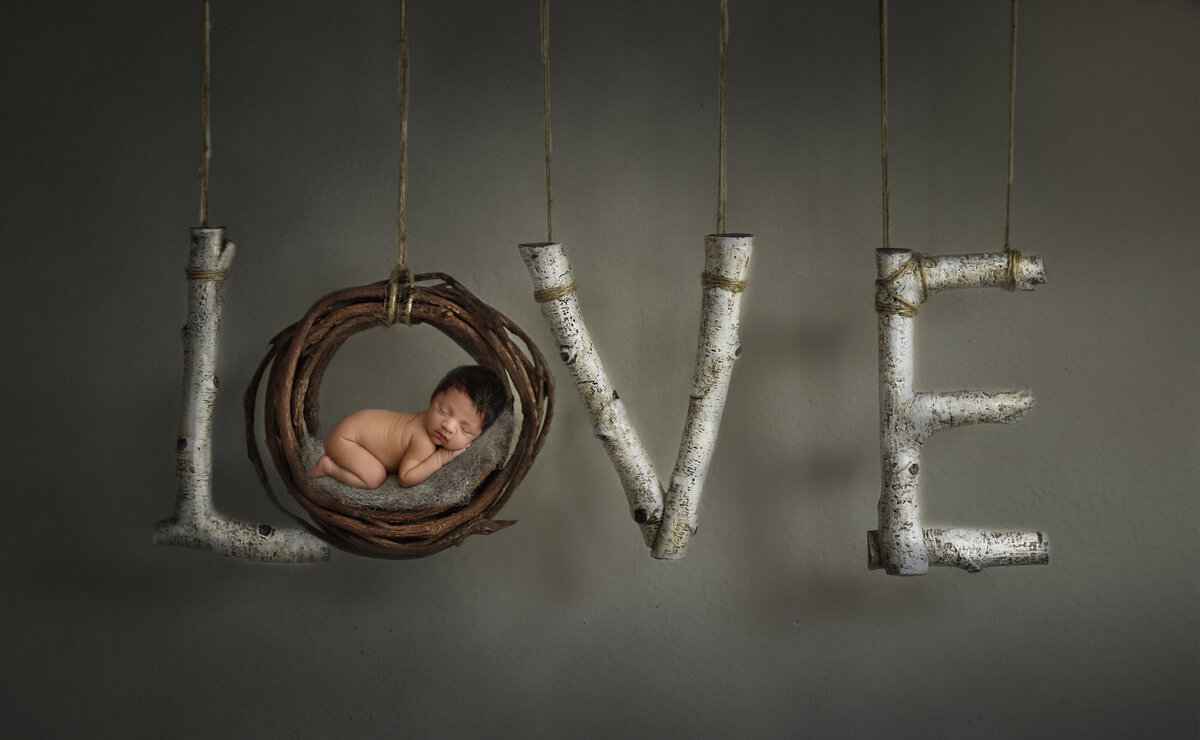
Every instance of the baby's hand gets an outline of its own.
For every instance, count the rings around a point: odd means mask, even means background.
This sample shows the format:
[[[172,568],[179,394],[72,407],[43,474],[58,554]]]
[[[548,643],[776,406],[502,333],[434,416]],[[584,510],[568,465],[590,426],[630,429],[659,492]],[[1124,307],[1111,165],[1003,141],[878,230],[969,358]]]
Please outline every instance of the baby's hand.
[[[453,459],[465,452],[470,445],[468,443],[467,447],[456,450],[450,450],[438,447],[437,453],[440,459],[441,464],[444,465]]]

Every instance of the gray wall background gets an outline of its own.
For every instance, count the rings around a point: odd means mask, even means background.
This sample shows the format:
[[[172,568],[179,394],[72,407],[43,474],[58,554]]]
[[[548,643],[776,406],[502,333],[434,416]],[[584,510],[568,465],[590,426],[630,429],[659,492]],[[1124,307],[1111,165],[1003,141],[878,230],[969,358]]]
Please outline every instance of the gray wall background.
[[[1033,293],[963,292],[938,295],[919,316],[918,388],[1035,388],[1039,405],[1021,425],[958,430],[932,439],[922,461],[929,524],[1046,530],[1054,548],[1050,566],[896,579],[865,570],[864,533],[875,526],[878,473],[873,251],[880,241],[876,2],[735,1],[730,13],[728,230],[757,234],[738,363],[692,549],[682,563],[651,560],[536,307],[516,245],[545,239],[537,2],[414,2],[409,12],[412,50],[409,251],[414,269],[448,271],[524,327],[556,363],[558,410],[546,448],[503,513],[519,525],[426,560],[390,563],[338,553],[327,565],[264,565],[149,544],[152,523],[172,514],[188,231],[198,220],[200,3],[22,3],[3,23],[4,445],[2,719],[6,734],[21,736],[852,737],[884,732],[904,737],[1195,737],[1198,729],[1198,442],[1198,8],[1196,2],[1026,2],[1021,7],[1013,246],[1045,257],[1049,283]],[[240,396],[269,338],[329,290],[386,278],[394,260],[396,180],[396,2],[215,2],[212,217],[240,247],[227,287],[215,451],[216,505],[230,517],[285,523],[262,495],[242,450]],[[567,246],[598,347],[661,471],[670,470],[683,420],[697,324],[703,237],[715,228],[717,2],[556,2],[551,12],[557,238]],[[1002,245],[1008,3],[931,1],[892,3],[891,94],[893,244],[933,253],[992,251]],[[327,420],[364,405],[416,408],[459,351],[427,327],[360,334],[339,353],[321,398]]]

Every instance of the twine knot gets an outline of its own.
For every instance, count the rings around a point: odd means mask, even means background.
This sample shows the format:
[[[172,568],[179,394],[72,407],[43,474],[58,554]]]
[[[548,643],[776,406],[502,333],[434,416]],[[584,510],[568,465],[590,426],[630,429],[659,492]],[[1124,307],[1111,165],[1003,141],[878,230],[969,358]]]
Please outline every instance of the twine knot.
[[[1018,250],[1012,249],[1006,246],[1005,251],[1007,258],[1007,262],[1004,287],[1007,291],[1011,292],[1016,290],[1019,270],[1022,253]]]
[[[403,285],[404,302],[403,319],[405,324],[411,326],[411,314],[413,302],[413,274],[406,265],[398,264],[393,268],[387,287],[387,293],[384,306],[385,312],[385,319],[388,325],[394,325],[396,321],[401,294],[401,285]]]
[[[898,269],[886,277],[876,280],[876,293],[875,306],[877,313],[902,316],[910,318],[916,316],[919,310],[919,305],[928,298],[929,289],[924,262],[924,254],[913,252],[909,259]],[[914,269],[918,272],[921,282],[922,291],[920,300],[915,303],[908,301],[899,294],[897,287],[898,282]]]

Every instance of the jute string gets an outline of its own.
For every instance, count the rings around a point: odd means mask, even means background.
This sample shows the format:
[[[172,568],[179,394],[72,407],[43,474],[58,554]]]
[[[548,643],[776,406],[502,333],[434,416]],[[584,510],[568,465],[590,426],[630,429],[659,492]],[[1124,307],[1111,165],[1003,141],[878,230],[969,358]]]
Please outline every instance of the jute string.
[[[209,0],[203,0],[202,7],[203,20],[202,55],[202,146],[201,181],[200,223],[204,228],[209,226],[208,215],[210,164],[211,154],[210,113],[210,96],[211,84],[210,61],[211,51],[210,35],[211,29]]]
[[[1016,66],[1017,18],[1017,0],[1010,0],[1010,39],[1009,50],[1010,64],[1009,73],[1007,133],[1007,171],[1004,232],[1004,250],[1007,256],[1007,264],[1005,286],[1006,290],[1012,291],[1016,290],[1019,265],[1021,257],[1020,251],[1013,249],[1010,244],[1011,210],[1011,200],[1014,170],[1014,154]]]
[[[1017,16],[1017,0],[1010,0],[1009,78],[1007,124],[1007,169],[1003,244],[1006,261],[1004,288],[1010,292],[1017,288],[1022,253],[1010,245],[1011,220],[1011,201],[1014,165]],[[890,248],[890,212],[888,110],[888,13],[887,0],[879,0],[881,145],[882,217],[882,247]],[[880,312],[914,316],[917,307],[897,296],[890,286],[914,266],[919,267],[927,297],[928,287],[925,281],[923,263],[919,255],[914,253],[913,258],[891,276],[876,281],[878,288],[876,306]],[[889,296],[897,302],[881,301],[881,296]]]
[[[879,0],[880,62],[881,133],[882,227],[882,245],[885,249],[890,247],[890,203],[889,176],[888,105],[888,23],[887,0]]]
[[[200,222],[202,227],[208,228],[209,181],[211,152],[210,114],[211,73],[211,35],[210,4],[209,0],[202,1],[202,93],[201,97],[202,119],[202,160],[200,170],[201,179]],[[226,279],[228,268],[220,269],[187,269],[186,274],[188,281],[211,282],[220,282]]]
[[[544,138],[546,195],[546,209],[547,243],[553,243],[552,226],[552,192],[551,175],[552,153],[552,139],[550,109],[549,64],[549,0],[541,0],[540,11],[541,49],[543,72],[543,92]]]
[[[719,111],[718,180],[718,201],[716,234],[725,234],[725,225],[727,190],[726,157],[726,86],[725,82],[726,70],[726,55],[728,36],[728,13],[727,0],[721,0],[720,7],[721,16],[719,50],[719,96],[718,107]]]
[[[390,275],[385,303],[386,322],[393,325],[397,320],[402,285],[405,294],[403,317],[405,325],[411,325],[411,313],[413,298],[413,275],[406,263],[407,210],[406,205],[407,181],[407,142],[408,58],[406,0],[400,0],[399,103],[400,137],[398,207],[397,262]]]

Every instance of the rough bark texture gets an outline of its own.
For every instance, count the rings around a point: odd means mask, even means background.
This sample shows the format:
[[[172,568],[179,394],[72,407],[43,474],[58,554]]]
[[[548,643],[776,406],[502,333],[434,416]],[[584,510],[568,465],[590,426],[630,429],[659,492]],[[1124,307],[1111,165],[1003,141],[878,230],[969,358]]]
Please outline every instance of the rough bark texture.
[[[657,474],[617,392],[614,388],[595,348],[582,316],[570,266],[561,244],[557,243],[521,244],[519,249],[529,272],[545,319],[555,338],[560,356],[570,372],[580,398],[592,423],[593,433],[601,442],[614,466],[628,501],[631,515],[640,528],[647,546],[653,546],[663,515],[663,494]]]
[[[738,334],[741,298],[753,243],[752,235],[710,235],[706,241],[704,293],[696,363],[688,413],[665,505],[659,478],[605,371],[582,318],[570,267],[561,244],[524,244],[520,248],[545,317],[594,427],[593,431],[602,442],[618,474],[634,518],[655,558],[674,559],[683,558],[690,536],[696,530],[698,503],[717,436],[733,365],[741,349]]]
[[[921,575],[932,564],[954,564],[972,571],[991,565],[1045,563],[1048,559],[1048,543],[1042,533],[1001,533],[971,530],[923,530],[918,502],[921,444],[936,431],[977,423],[1014,423],[1034,405],[1031,390],[1008,392],[962,391],[943,393],[913,393],[913,334],[916,311],[933,291],[972,287],[1011,287],[1029,291],[1045,281],[1041,258],[1014,255],[1011,273],[1008,253],[927,257],[899,249],[877,249],[878,280],[880,441],[882,491],[878,507],[879,529],[870,534],[870,560],[894,575]]]
[[[1037,532],[1007,532],[970,529],[925,529],[923,535],[929,565],[960,567],[969,572],[977,572],[986,567],[1010,565],[1026,565],[1047,564],[1049,559],[1049,543],[1044,534]],[[868,533],[868,568],[873,570],[883,568],[879,547],[879,530],[873,530]]]
[[[653,556],[662,559],[679,559],[684,557],[691,536],[697,529],[699,503],[707,471],[715,446],[734,363],[740,354],[739,332],[741,299],[753,245],[753,236],[744,234],[723,234],[706,236],[704,291],[696,360],[687,417],[665,505],[663,521],[653,549]]]
[[[325,543],[302,529],[277,529],[269,525],[243,522],[222,518],[212,505],[212,415],[218,387],[216,368],[224,275],[232,261],[235,249],[233,244],[224,240],[224,228],[192,228],[188,270],[189,288],[188,319],[183,331],[184,369],[180,431],[176,446],[178,491],[175,516],[156,524],[153,531],[153,543],[186,546],[249,559],[286,562],[309,562],[329,559],[330,549]]]

